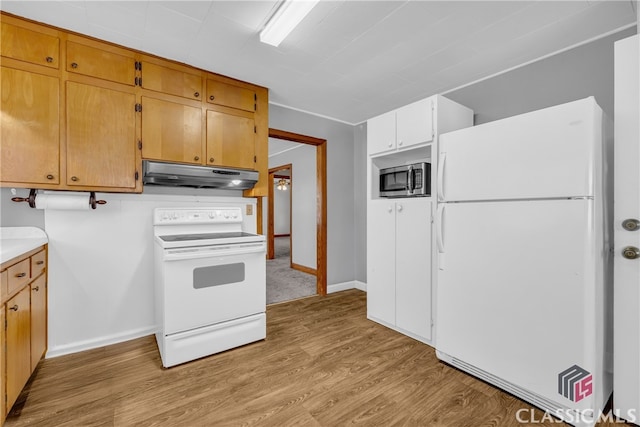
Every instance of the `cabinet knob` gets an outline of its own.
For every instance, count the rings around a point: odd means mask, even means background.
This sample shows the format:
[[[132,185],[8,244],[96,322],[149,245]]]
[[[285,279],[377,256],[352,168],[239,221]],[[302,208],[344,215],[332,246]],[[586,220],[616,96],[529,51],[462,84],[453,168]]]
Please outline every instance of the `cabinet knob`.
[[[398,142],[398,145],[401,146],[403,145],[403,141],[402,140]]]
[[[33,288],[33,291],[38,292],[39,290],[39,286],[37,286]]]
[[[80,179],[78,177],[74,176],[72,176],[71,179],[72,181],[76,182]]]
[[[388,145],[389,149],[390,148],[393,146],[392,142],[389,142]]]
[[[212,157],[209,159],[210,163],[213,163],[215,159]]]
[[[26,276],[26,273],[24,272],[20,273],[18,273],[14,276],[17,278],[21,278]]]
[[[200,159],[200,157],[199,156],[195,156],[194,159],[195,161],[199,161]]]
[[[212,94],[209,98],[212,102],[215,98]]]
[[[54,179],[54,175],[50,174],[49,174],[45,177],[50,180]]]
[[[19,310],[19,307],[16,303],[14,306],[8,308],[10,309],[8,310],[17,311]]]
[[[200,96],[199,92],[195,92],[194,95],[194,97],[198,98]]]
[[[53,58],[51,56],[47,56],[46,58],[46,62],[48,63],[52,63],[53,62]]]
[[[72,64],[71,62],[71,66],[73,69],[77,69],[78,68],[78,64],[74,62]]]
[[[388,210],[388,211],[390,214],[393,210],[391,206],[389,206],[387,210]]]
[[[403,207],[402,205],[398,205],[397,207],[397,211],[400,212],[402,212],[403,208]]]
[[[42,260],[40,260],[36,262],[36,265],[40,265],[44,264],[44,261]]]

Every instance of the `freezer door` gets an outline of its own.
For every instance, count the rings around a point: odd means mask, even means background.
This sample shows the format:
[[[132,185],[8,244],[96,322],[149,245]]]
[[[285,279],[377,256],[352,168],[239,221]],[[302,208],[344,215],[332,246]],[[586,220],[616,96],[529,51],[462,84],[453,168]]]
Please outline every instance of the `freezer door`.
[[[602,295],[597,289],[601,284],[602,249],[597,249],[596,227],[591,213],[593,202],[589,200],[553,200],[549,201],[480,202],[446,204],[440,216],[438,242],[439,260],[436,320],[438,350],[536,394],[568,406],[573,402],[558,393],[558,375],[575,364],[593,374],[594,385],[602,380],[602,345],[598,337],[602,316]]]
[[[602,153],[601,132],[602,112],[592,97],[581,100],[441,135],[440,143],[437,187],[439,201],[494,200],[594,196],[600,171],[593,166],[601,163]]]

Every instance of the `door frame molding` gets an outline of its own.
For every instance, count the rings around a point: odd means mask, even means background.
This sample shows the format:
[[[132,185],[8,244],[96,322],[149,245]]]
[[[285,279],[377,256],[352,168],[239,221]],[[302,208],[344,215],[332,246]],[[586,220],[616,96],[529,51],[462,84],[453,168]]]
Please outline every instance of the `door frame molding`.
[[[323,296],[327,294],[327,179],[326,175],[327,159],[326,148],[327,140],[277,129],[269,128],[268,137],[316,146],[316,164],[317,198],[316,221],[316,240],[317,244],[316,277],[317,278],[316,287],[317,294]],[[273,191],[273,185],[270,185],[270,191]]]

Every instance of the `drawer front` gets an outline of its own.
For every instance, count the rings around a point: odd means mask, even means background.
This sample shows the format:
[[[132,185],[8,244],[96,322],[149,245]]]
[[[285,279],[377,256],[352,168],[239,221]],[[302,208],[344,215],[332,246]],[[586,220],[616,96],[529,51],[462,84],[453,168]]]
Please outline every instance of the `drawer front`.
[[[200,76],[187,73],[149,63],[142,63],[142,87],[146,89],[196,100],[202,99],[202,80]]]
[[[256,93],[252,90],[212,80],[207,80],[207,102],[218,105],[235,108],[247,111],[254,112],[256,108]]]
[[[135,62],[134,58],[125,56],[104,50],[68,41],[67,46],[67,71],[93,77],[133,86],[135,75]]]
[[[6,23],[1,23],[1,51],[3,56],[52,68],[58,68],[59,64],[59,40],[57,37],[41,33],[24,28],[19,27]]]
[[[28,283],[31,277],[30,274],[30,259],[26,259],[12,266],[7,269],[8,273],[8,293],[10,294],[19,289]]]
[[[31,257],[31,277],[36,278],[45,271],[46,267],[46,253],[44,250],[37,253]]]

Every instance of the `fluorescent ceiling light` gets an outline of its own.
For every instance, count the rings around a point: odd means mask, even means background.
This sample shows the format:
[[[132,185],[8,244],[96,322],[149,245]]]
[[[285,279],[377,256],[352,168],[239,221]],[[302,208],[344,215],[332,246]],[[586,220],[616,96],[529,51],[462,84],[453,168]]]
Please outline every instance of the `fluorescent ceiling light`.
[[[285,0],[269,21],[265,27],[260,33],[260,41],[277,47],[317,4],[319,0]]]

